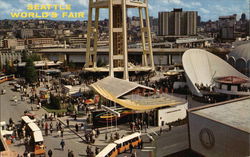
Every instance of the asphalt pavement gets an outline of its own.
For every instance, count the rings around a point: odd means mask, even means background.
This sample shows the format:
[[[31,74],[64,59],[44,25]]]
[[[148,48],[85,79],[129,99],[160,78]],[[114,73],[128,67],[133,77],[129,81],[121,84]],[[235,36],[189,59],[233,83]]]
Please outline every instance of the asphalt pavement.
[[[155,127],[148,130],[156,141],[154,142],[149,142],[149,138],[147,136],[143,136],[144,146],[142,150],[138,149],[135,149],[137,156],[145,157],[150,156],[161,157],[173,153],[184,150],[188,148],[188,144],[187,125],[182,126],[173,128],[169,133],[166,128],[160,136],[154,134],[153,132],[159,132],[160,127]],[[75,156],[86,156],[86,149],[88,145],[82,140],[79,136],[84,136],[84,132],[79,132],[78,136],[70,130],[71,129],[65,128],[64,131],[65,148],[63,152],[60,147],[60,142],[63,137],[58,137],[57,131],[53,131],[52,135],[44,136],[44,142],[46,146],[47,152],[50,148],[53,152],[53,157],[68,157],[68,150],[72,150]],[[6,94],[0,96],[0,121],[5,121],[8,123],[10,117],[16,122],[20,121],[23,115],[25,110],[30,110],[32,105],[35,109],[35,104],[31,104],[27,101],[21,101],[20,92],[16,92],[11,90],[12,86],[8,85],[9,81],[4,83],[0,84],[0,89],[6,89]],[[105,135],[103,132],[96,140],[95,144],[91,146],[93,151],[97,147],[102,148],[110,142],[105,140]],[[20,154],[23,154],[25,147],[18,140],[16,143],[11,145],[9,149],[16,151]],[[131,133],[129,130],[127,125],[123,125],[118,128],[120,135],[125,135]],[[44,109],[40,109],[35,111],[31,111],[37,116],[35,117],[40,120],[43,114],[48,113]],[[73,130],[75,123],[82,123],[86,124],[86,117],[83,117],[77,120],[79,121],[70,120],[72,127]],[[119,157],[128,156],[132,156],[129,152],[119,155]],[[17,104],[12,100],[15,95],[18,99]],[[65,122],[68,117],[64,117],[59,119]],[[55,129],[55,125],[56,121],[52,122]],[[43,135],[45,130],[41,129],[43,133]],[[115,129],[112,130],[115,131]]]

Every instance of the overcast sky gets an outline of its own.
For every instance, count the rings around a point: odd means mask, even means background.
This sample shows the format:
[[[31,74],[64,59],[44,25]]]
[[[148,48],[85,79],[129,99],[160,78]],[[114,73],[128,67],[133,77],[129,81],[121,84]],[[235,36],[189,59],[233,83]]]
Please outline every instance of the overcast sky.
[[[198,11],[198,14],[202,17],[202,21],[206,21],[210,19],[213,20],[217,20],[219,16],[237,14],[239,19],[242,13],[246,13],[248,16],[248,0],[149,0],[149,8],[150,16],[158,17],[158,11],[170,11],[174,8],[182,8],[185,10],[194,11]],[[11,19],[10,12],[27,12],[27,4],[71,4],[72,6],[72,12],[85,12],[86,15],[84,19],[85,20],[87,19],[88,5],[88,0],[0,0],[0,19]],[[129,15],[138,15],[136,10],[130,9],[128,12]],[[107,15],[107,11],[102,11],[101,14],[102,18],[108,17]],[[63,20],[74,20],[72,19],[67,19],[67,18]],[[76,20],[83,20],[81,19],[73,19]]]

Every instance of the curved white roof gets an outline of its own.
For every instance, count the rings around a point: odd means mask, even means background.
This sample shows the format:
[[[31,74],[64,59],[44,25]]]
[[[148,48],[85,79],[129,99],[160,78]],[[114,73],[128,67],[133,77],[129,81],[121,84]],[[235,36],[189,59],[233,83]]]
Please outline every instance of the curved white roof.
[[[248,78],[248,77],[242,74],[235,69],[229,64],[228,63],[217,56],[204,50],[198,49],[188,49],[184,54],[182,58],[183,66],[185,70],[187,79],[188,85],[192,93],[198,96],[202,96],[201,92],[199,90],[195,85],[195,83],[211,86],[213,83],[213,78],[217,77],[230,76],[236,76],[244,78]]]
[[[250,60],[250,43],[246,43],[246,44],[241,45],[237,47],[228,54],[229,57],[231,57],[231,56],[235,58],[236,60],[240,58],[244,58],[246,61]]]

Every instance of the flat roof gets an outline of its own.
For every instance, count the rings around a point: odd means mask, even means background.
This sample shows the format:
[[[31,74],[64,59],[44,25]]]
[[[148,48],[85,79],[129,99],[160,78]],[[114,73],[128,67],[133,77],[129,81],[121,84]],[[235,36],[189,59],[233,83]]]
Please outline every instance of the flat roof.
[[[43,140],[43,136],[41,131],[37,131],[33,132],[33,134],[35,143],[36,142],[42,142]]]
[[[232,101],[229,101],[222,103],[212,105],[208,105],[201,108],[197,110],[194,109],[190,110],[192,114],[195,114],[212,120],[226,125],[243,131],[250,133],[250,97],[246,97],[246,98],[237,99]]]
[[[28,125],[33,132],[38,131],[40,131],[40,128],[36,125],[38,124],[33,123],[29,123]]]
[[[139,104],[144,106],[153,105],[151,104],[158,105],[167,104],[171,104],[173,103],[177,105],[181,105],[185,103],[186,102],[183,98],[177,97],[173,95],[164,93],[156,95],[154,95],[145,97],[140,95],[133,94],[131,95],[127,95],[122,98],[125,98],[131,100],[137,104]]]
[[[115,148],[117,144],[111,143],[112,144],[108,144],[101,152],[96,155],[96,157],[104,157]]]
[[[20,118],[24,121],[24,122],[28,124],[28,123],[32,123],[36,120],[35,119],[33,120],[28,117],[28,116],[24,116]]]
[[[123,143],[124,142],[132,139],[136,137],[140,137],[141,135],[141,133],[137,132],[135,133],[134,133],[130,135],[124,137],[115,141],[114,142],[114,143],[119,144]]]

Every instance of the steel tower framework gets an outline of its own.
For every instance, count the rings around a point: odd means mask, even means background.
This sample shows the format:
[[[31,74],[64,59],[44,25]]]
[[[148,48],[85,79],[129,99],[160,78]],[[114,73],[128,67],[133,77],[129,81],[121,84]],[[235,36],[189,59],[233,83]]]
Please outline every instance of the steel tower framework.
[[[89,0],[88,20],[87,37],[87,45],[86,60],[85,69],[90,67],[97,68],[97,42],[99,37],[98,20],[99,22],[100,9],[105,8],[109,10],[109,75],[114,77],[114,68],[123,68],[123,76],[125,80],[129,80],[128,67],[128,57],[127,24],[127,8],[137,8],[139,12],[141,33],[142,51],[143,51],[142,60],[142,67],[151,67],[152,70],[154,70],[154,62],[152,49],[152,45],[150,25],[148,9],[148,0]],[[92,20],[93,12],[95,11],[94,17],[95,17],[94,21]]]

